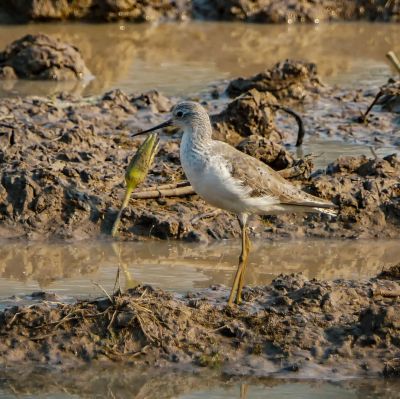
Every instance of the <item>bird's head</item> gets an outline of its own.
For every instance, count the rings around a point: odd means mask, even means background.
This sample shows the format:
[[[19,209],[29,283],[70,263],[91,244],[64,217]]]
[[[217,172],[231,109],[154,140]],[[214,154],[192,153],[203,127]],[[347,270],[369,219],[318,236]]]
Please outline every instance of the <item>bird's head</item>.
[[[198,103],[190,101],[185,101],[177,104],[172,108],[171,113],[171,118],[165,122],[162,123],[152,128],[133,134],[135,136],[147,133],[169,126],[175,126],[180,128],[184,130],[191,128],[204,123],[209,124],[209,117],[206,110]]]

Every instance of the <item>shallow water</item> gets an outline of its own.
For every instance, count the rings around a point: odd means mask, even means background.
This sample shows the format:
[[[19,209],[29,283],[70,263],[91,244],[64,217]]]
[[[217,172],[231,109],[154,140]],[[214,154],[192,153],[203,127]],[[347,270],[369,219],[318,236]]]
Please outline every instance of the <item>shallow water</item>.
[[[3,242],[0,246],[0,302],[3,306],[20,301],[26,301],[25,295],[40,290],[54,292],[62,298],[69,299],[76,297],[99,296],[103,294],[95,283],[99,284],[109,291],[113,289],[115,282],[118,265],[121,269],[120,282],[122,288],[129,288],[141,283],[183,293],[217,284],[229,285],[235,271],[240,250],[238,240],[230,240],[209,245],[188,244],[173,242],[147,242],[143,243],[131,242],[90,241],[73,243],[41,243]],[[309,278],[331,279],[344,278],[364,278],[374,275],[383,268],[397,263],[400,256],[400,248],[397,240],[373,241],[369,240],[363,241],[306,240],[300,241],[254,242],[250,256],[247,277],[247,283],[253,286],[269,283],[273,278],[281,273],[303,272]]]
[[[73,398],[150,398],[165,399],[169,398],[190,399],[203,399],[207,398],[226,399],[230,398],[245,399],[259,399],[263,398],[274,399],[335,399],[380,398],[391,399],[398,398],[400,384],[397,380],[357,379],[331,381],[323,380],[295,380],[295,375],[288,376],[290,379],[278,378],[251,379],[229,378],[220,379],[216,374],[206,372],[200,375],[170,371],[162,374],[153,372],[135,371],[129,367],[122,368],[114,367],[103,368],[93,367],[86,367],[64,373],[47,370],[38,370],[24,373],[20,370],[5,372],[0,381],[0,398],[46,398],[50,399]]]
[[[369,158],[373,158],[374,156],[383,157],[394,153],[400,156],[400,151],[399,147],[387,145],[373,146],[374,147],[361,143],[347,142],[336,140],[325,140],[310,138],[307,137],[302,146],[297,148],[292,146],[291,145],[290,150],[295,153],[298,158],[301,158],[308,154],[313,154],[314,170],[320,168],[325,169],[327,165],[335,161],[340,157],[347,157],[363,155]]]
[[[261,71],[286,58],[303,59],[317,63],[320,75],[328,83],[344,84],[351,87],[375,87],[384,83],[394,71],[384,55],[390,50],[400,53],[400,24],[356,23],[343,23],[316,25],[264,25],[239,23],[187,22],[189,23],[152,25],[144,24],[43,24],[0,26],[0,48],[28,33],[45,33],[57,36],[77,46],[95,77],[91,82],[82,83],[4,82],[0,84],[0,95],[21,94],[52,94],[63,90],[86,95],[100,94],[107,90],[118,87],[128,92],[140,92],[156,88],[169,95],[197,93],[211,83],[221,79],[250,75]]]

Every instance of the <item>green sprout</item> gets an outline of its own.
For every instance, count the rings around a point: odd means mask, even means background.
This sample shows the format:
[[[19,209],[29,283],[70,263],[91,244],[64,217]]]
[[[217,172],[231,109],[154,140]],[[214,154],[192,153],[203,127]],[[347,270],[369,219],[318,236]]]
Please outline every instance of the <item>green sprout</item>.
[[[131,194],[136,187],[145,180],[146,177],[153,161],[158,148],[159,140],[157,133],[151,133],[143,142],[131,160],[126,170],[125,176],[126,190],[122,205],[113,226],[111,234],[114,238],[117,235],[121,217],[123,211],[128,204]]]

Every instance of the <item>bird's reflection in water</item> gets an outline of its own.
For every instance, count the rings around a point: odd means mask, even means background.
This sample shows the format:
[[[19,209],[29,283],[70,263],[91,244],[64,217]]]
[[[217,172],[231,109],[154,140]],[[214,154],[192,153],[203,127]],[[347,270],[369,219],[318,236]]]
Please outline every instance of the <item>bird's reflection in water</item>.
[[[241,384],[240,387],[240,399],[248,399],[248,393],[249,385],[247,384]]]
[[[0,246],[0,290],[3,298],[15,294],[29,293],[34,290],[41,289],[74,296],[94,293],[93,281],[99,283],[108,290],[112,291],[115,281],[118,265],[120,266],[122,287],[133,288],[139,283],[150,284],[165,289],[181,292],[207,287],[213,284],[230,285],[240,249],[236,241],[225,241],[206,245],[171,242],[125,242],[89,241],[71,244],[65,243],[39,243],[3,242]],[[259,285],[268,283],[277,275],[284,273],[303,272],[307,277],[325,279],[368,277],[375,274],[384,267],[397,264],[400,253],[400,248],[396,240],[360,241],[306,240],[304,241],[255,242],[250,256],[246,284]]]

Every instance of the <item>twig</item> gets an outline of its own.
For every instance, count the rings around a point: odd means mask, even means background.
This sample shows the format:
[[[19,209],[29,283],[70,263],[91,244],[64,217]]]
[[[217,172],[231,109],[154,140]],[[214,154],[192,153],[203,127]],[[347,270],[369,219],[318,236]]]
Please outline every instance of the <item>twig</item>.
[[[400,61],[396,55],[393,51],[389,51],[386,55],[387,57],[392,63],[399,73],[400,73]]]
[[[116,277],[113,289],[113,297],[116,293],[116,289],[118,283],[118,291],[121,292],[120,277],[120,266],[118,265],[116,276]]]
[[[373,292],[374,297],[375,296],[381,296],[391,298],[395,298],[400,297],[400,290],[394,290],[394,291],[382,289],[378,289]]]
[[[225,325],[219,327],[212,330],[210,331],[215,332],[217,332],[224,329],[225,328],[229,326],[227,324],[223,324]]]
[[[298,125],[298,134],[296,142],[296,147],[301,146],[303,142],[304,136],[305,135],[304,124],[301,117],[294,111],[292,109],[276,104],[267,104],[270,106],[279,110],[281,110],[287,113],[293,117],[296,121]]]
[[[12,325],[15,321],[18,316],[22,314],[22,312],[18,312],[16,313],[15,313],[13,317],[10,322],[9,322],[7,326],[8,328],[12,326]]]
[[[143,187],[142,192],[148,191],[152,191],[156,190],[158,191],[160,190],[173,189],[175,188],[188,186],[190,185],[189,181],[180,181],[180,182],[165,184],[157,186],[147,187],[144,188]]]
[[[360,122],[365,122],[367,117],[367,116],[371,110],[373,106],[377,103],[380,98],[384,93],[381,91],[379,91],[375,97],[373,101],[367,109],[366,111],[359,119]]]
[[[93,284],[103,291],[108,298],[111,302],[112,303],[114,303],[114,300],[112,298],[104,288],[105,287],[102,287],[99,283],[93,282],[92,282]]]
[[[145,354],[146,349],[150,346],[149,345],[145,345],[140,351],[134,352],[127,352],[125,353],[109,349],[110,348],[103,348],[104,351],[107,356],[111,355],[121,357],[136,357],[142,354]]]
[[[149,335],[144,327],[143,322],[143,321],[138,313],[136,314],[136,318],[143,333],[150,342],[154,342],[155,340]]]
[[[210,212],[204,213],[203,213],[192,218],[190,221],[191,224],[195,224],[200,220],[206,218],[214,217],[220,214],[223,211],[220,209],[216,209]]]
[[[178,196],[183,196],[196,194],[195,193],[194,189],[190,186],[179,187],[172,189],[165,189],[167,190],[160,189],[144,191],[133,193],[130,198],[137,199],[153,199],[165,197]]]
[[[369,148],[375,160],[378,160],[378,156],[375,151],[375,150],[371,145]]]
[[[118,309],[116,309],[113,313],[113,314],[109,323],[107,327],[107,330],[111,331],[111,328],[114,322],[116,316],[118,312]]]
[[[0,125],[6,128],[14,129],[15,127],[15,126],[5,122],[0,122]]]
[[[29,339],[34,341],[36,340],[40,340],[45,339],[52,336],[56,334],[56,332],[52,331],[54,332],[45,335],[33,337],[30,337]]]

